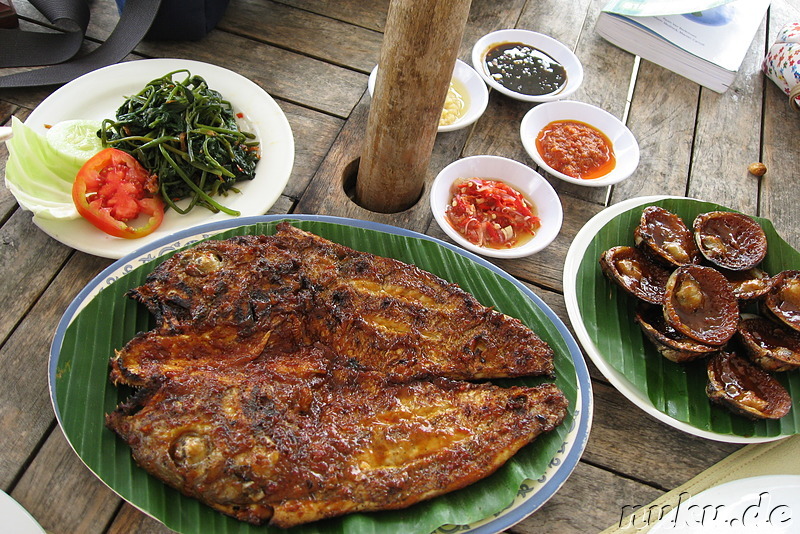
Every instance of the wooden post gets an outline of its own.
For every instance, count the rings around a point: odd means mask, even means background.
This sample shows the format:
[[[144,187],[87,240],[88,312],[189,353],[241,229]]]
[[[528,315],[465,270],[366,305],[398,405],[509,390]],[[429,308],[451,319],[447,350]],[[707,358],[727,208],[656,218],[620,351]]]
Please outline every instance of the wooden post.
[[[469,12],[470,0],[391,0],[380,56],[378,73],[369,115],[366,139],[359,166],[356,187],[356,201],[363,207],[375,212],[394,213],[409,208],[419,199],[430,160],[441,114]]]

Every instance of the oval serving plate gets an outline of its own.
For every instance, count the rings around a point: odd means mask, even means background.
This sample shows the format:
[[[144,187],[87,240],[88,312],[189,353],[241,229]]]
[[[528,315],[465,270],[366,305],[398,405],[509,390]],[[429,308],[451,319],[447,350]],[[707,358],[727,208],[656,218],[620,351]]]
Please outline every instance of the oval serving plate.
[[[751,421],[710,403],[705,393],[707,378],[704,361],[676,364],[660,355],[634,322],[635,301],[620,290],[602,274],[598,262],[601,252],[616,245],[633,245],[633,233],[645,205],[659,205],[681,216],[690,228],[696,214],[715,210],[734,211],[723,206],[688,198],[656,196],[633,198],[607,208],[588,221],[577,235],[567,254],[564,270],[564,293],[569,317],[580,343],[601,372],[623,395],[654,418],[687,433],[709,439],[733,443],[749,443],[771,441],[798,433],[800,426],[800,372],[780,373],[777,378],[786,386],[794,401],[794,410],[778,421]],[[753,217],[764,229],[769,242],[768,254],[761,267],[772,275],[784,269],[800,267],[800,254],[781,239],[768,219]]]
[[[297,527],[292,532],[383,532],[426,533],[431,531],[497,533],[520,521],[542,506],[564,483],[577,464],[588,439],[592,410],[591,384],[586,366],[576,342],[559,318],[527,287],[482,258],[449,244],[411,231],[380,224],[334,217],[303,215],[297,216],[266,216],[222,221],[187,230],[161,240],[114,263],[88,284],[70,304],[58,326],[51,349],[49,371],[50,393],[56,416],[69,442],[86,466],[114,491],[136,507],[181,533],[280,533],[282,529],[248,525],[221,514],[173,490],[135,466],[129,447],[103,426],[104,416],[130,393],[114,387],[108,380],[108,361],[115,348],[120,348],[138,332],[155,326],[146,308],[125,297],[126,290],[141,284],[148,273],[177,250],[209,237],[219,239],[242,234],[272,234],[278,221],[287,220],[301,228],[350,247],[414,264],[463,287],[483,303],[522,320],[552,346],[556,355],[556,381],[570,401],[568,417],[561,426],[523,449],[495,474],[467,488],[402,510],[367,514],[357,514]],[[527,378],[509,381],[534,385],[543,378]]]
[[[219,92],[243,118],[242,128],[255,134],[261,146],[261,159],[257,164],[254,179],[237,183],[240,194],[230,193],[217,199],[227,207],[239,211],[242,216],[264,215],[281,195],[290,177],[294,161],[294,139],[288,120],[276,102],[258,85],[241,75],[219,66],[192,60],[159,58],[125,62],[98,69],[76,79],[55,91],[36,107],[24,123],[40,133],[45,133],[47,125],[70,119],[95,119],[114,118],[116,111],[126,98],[137,93],[150,81],[177,70],[186,69],[193,75],[203,76],[210,88]],[[87,253],[107,258],[118,259],[138,249],[183,229],[232,217],[224,213],[214,213],[204,208],[196,208],[184,216],[168,209],[160,227],[150,235],[132,240],[113,237],[99,230],[82,218],[71,220],[49,220],[36,216],[32,220],[40,229],[63,244]],[[182,79],[185,75],[181,73],[174,79]]]

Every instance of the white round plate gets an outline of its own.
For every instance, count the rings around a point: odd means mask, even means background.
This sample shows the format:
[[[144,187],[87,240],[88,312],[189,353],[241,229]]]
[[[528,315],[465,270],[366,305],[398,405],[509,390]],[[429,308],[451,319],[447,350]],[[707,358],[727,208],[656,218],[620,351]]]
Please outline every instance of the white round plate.
[[[465,249],[487,257],[504,258],[518,258],[528,256],[541,251],[555,239],[560,231],[563,220],[563,214],[560,198],[551,185],[538,173],[526,165],[511,159],[492,155],[476,155],[454,161],[439,172],[431,187],[430,202],[433,215],[440,228],[453,240]],[[447,221],[446,210],[453,196],[451,191],[453,182],[457,179],[475,177],[502,181],[524,195],[535,206],[535,214],[540,218],[540,227],[533,238],[522,245],[510,248],[500,249],[479,246],[466,239]]]
[[[739,534],[794,534],[800,530],[800,475],[766,475],[735,480],[709,489],[678,503],[649,530],[649,534],[699,534],[716,533]]]
[[[503,94],[518,100],[530,102],[546,102],[564,99],[573,94],[582,83],[584,74],[582,64],[575,54],[565,45],[549,36],[528,30],[520,29],[505,29],[492,32],[482,37],[474,44],[471,55],[472,63],[475,69],[489,86]],[[504,43],[521,43],[540,50],[562,65],[566,69],[567,79],[566,85],[558,92],[542,95],[526,95],[511,90],[502,85],[490,76],[486,66],[485,57],[488,51],[495,45]]]
[[[537,105],[527,112],[520,125],[520,135],[524,148],[539,167],[549,174],[567,182],[583,186],[602,187],[618,183],[628,178],[638,167],[640,156],[639,145],[632,133],[619,119],[601,108],[581,102],[573,101],[558,101]],[[571,120],[583,122],[597,129],[606,135],[611,142],[616,161],[616,167],[604,176],[592,179],[582,179],[573,177],[558,171],[547,164],[539,153],[536,147],[536,139],[540,131],[551,122],[560,120]]]
[[[148,59],[120,63],[97,70],[80,77],[55,91],[32,112],[24,123],[40,133],[44,133],[47,125],[70,119],[96,119],[113,118],[126,97],[136,94],[150,81],[175,70],[186,69],[192,74],[202,76],[211,87],[232,103],[235,112],[243,115],[243,129],[253,132],[261,145],[261,157],[253,180],[238,182],[237,187],[241,192],[218,197],[222,204],[240,212],[242,216],[265,214],[278,198],[289,180],[294,160],[294,140],[288,121],[276,102],[260,87],[243,76],[221,67],[201,62],[181,59]],[[83,219],[67,220],[50,220],[34,217],[33,222],[50,236],[68,246],[93,255],[117,259],[177,231],[204,223],[231,218],[223,213],[215,214],[204,208],[197,207],[184,216],[168,209],[160,227],[150,235],[132,240],[117,238],[104,233]]]
[[[2,520],[2,528],[4,532],[19,534],[44,534],[46,532],[30,514],[19,503],[0,489],[0,517]]]
[[[454,68],[452,78],[458,80],[466,90],[467,94],[465,97],[467,109],[464,115],[452,123],[437,128],[438,133],[453,131],[464,128],[476,122],[483,114],[488,104],[488,91],[485,84],[475,70],[466,63],[457,59]],[[368,81],[368,89],[371,97],[374,92],[378,69],[378,64],[371,71]]]
[[[654,418],[666,424],[689,434],[716,441],[732,443],[755,443],[773,441],[787,437],[783,435],[764,437],[720,433],[703,429],[677,419],[659,410],[648,397],[647,393],[636,387],[625,375],[610,364],[591,336],[580,310],[577,294],[578,270],[588,248],[597,234],[606,224],[617,216],[633,208],[665,199],[683,197],[655,196],[632,198],[611,206],[600,212],[588,221],[575,237],[566,256],[563,273],[564,298],[569,318],[579,342],[595,365],[614,387],[630,401]]]

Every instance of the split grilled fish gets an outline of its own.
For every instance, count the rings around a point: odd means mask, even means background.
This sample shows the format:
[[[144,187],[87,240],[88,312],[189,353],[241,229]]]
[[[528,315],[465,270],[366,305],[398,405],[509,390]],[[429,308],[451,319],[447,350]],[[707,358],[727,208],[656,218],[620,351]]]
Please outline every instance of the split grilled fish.
[[[111,358],[111,380],[139,388],[136,394],[107,416],[107,425],[129,444],[136,462],[162,481],[222,512],[247,522],[286,527],[352,512],[401,508],[463,487],[489,475],[526,444],[560,424],[567,413],[567,400],[555,385],[501,387],[465,380],[553,374],[553,354],[549,346],[518,320],[481,305],[472,295],[429,273],[402,262],[359,252],[282,223],[274,236],[242,236],[220,241],[209,241],[175,255],[153,271],[142,286],[129,292],[155,315],[156,327],[135,337]]]

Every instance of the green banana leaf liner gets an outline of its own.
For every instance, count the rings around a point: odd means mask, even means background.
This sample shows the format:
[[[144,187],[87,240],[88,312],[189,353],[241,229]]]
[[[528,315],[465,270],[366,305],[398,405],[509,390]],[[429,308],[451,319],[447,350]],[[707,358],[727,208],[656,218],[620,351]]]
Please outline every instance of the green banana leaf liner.
[[[656,409],[673,418],[702,430],[745,437],[766,438],[797,433],[800,425],[800,371],[774,374],[792,395],[793,407],[788,415],[776,421],[752,421],[711,403],[706,395],[707,374],[705,360],[681,364],[674,363],[660,355],[635,322],[636,300],[602,274],[598,261],[603,251],[618,245],[634,245],[633,231],[639,223],[644,204],[622,213],[611,220],[597,233],[587,248],[578,269],[576,295],[579,307],[589,335],[608,364],[628,379],[633,386],[648,397]],[[768,241],[768,253],[761,267],[772,276],[783,270],[800,268],[800,254],[780,237],[768,219],[753,217],[764,228]],[[680,198],[660,200],[646,205],[658,205],[680,216],[690,229],[694,219],[698,214],[711,211],[735,211],[720,205],[691,199]]]
[[[296,226],[350,247],[414,264],[462,287],[483,303],[520,319],[551,345],[556,355],[556,382],[570,401],[570,413],[563,424],[520,451],[493,475],[466,488],[399,511],[355,514],[291,528],[291,533],[429,533],[444,525],[442,531],[464,531],[459,525],[470,524],[500,513],[518,497],[532,490],[530,482],[539,479],[552,463],[557,463],[566,436],[576,423],[575,407],[578,390],[575,368],[566,342],[556,327],[538,306],[509,281],[468,258],[431,241],[345,225],[289,219]],[[65,434],[83,462],[111,488],[136,507],[155,517],[174,530],[184,533],[281,533],[287,530],[266,526],[256,527],[225,516],[167,486],[138,467],[132,459],[129,447],[104,425],[104,417],[131,393],[131,389],[114,387],[108,379],[108,362],[114,350],[120,348],[138,332],[151,329],[155,323],[145,308],[124,295],[128,290],[143,283],[145,277],[173,251],[135,268],[106,287],[85,305],[66,329],[55,369],[55,400]],[[245,234],[272,234],[275,230],[275,221],[239,227],[212,237],[218,239]],[[539,377],[496,382],[532,385],[547,381]]]

